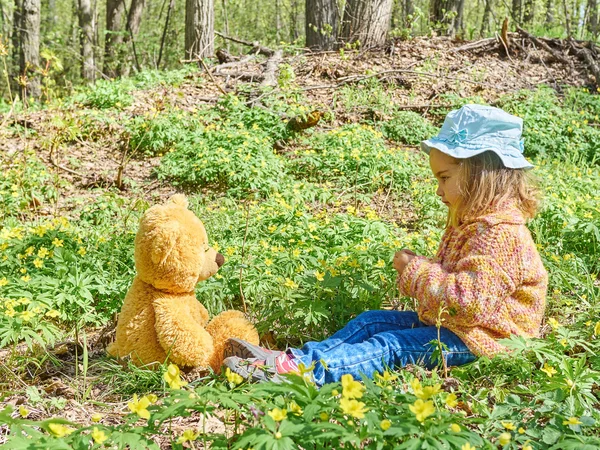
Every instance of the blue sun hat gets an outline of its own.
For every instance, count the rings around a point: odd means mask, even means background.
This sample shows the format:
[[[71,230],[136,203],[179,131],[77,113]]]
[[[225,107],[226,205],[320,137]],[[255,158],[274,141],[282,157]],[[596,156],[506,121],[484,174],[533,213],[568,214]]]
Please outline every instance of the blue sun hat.
[[[534,167],[523,155],[524,145],[521,137],[523,124],[522,119],[497,108],[485,105],[469,104],[450,112],[446,117],[438,135],[430,139],[421,142],[421,149],[429,154],[431,148],[435,148],[442,152],[455,158],[462,159],[471,157],[487,151],[492,151],[498,155],[506,168],[519,169],[529,169]]]

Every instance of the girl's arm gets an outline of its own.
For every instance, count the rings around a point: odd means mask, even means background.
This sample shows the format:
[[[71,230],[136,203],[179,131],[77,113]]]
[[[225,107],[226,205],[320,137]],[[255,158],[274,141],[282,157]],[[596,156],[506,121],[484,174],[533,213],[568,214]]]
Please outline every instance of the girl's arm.
[[[399,279],[399,288],[405,294],[419,300],[419,310],[435,316],[442,305],[448,314],[443,316],[449,322],[464,326],[474,326],[491,317],[506,299],[515,291],[520,273],[516,240],[514,234],[514,227],[497,226],[469,239],[463,247],[467,255],[460,259],[452,272],[445,270],[442,265],[423,257],[414,257],[406,267]]]

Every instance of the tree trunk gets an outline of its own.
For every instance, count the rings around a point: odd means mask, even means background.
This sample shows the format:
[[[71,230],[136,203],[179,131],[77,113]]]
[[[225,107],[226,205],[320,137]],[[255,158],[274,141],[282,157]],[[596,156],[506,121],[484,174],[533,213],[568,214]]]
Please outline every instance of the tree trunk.
[[[275,0],[275,19],[276,37],[276,41],[278,45],[281,40],[281,17],[280,13],[281,11],[281,7],[280,0]]]
[[[214,51],[214,9],[213,0],[186,0],[185,45],[185,55],[186,59],[202,58],[213,55]]]
[[[298,37],[298,6],[299,0],[291,0],[290,13],[290,39],[293,43]]]
[[[306,0],[305,5],[306,17],[305,21],[306,37],[306,47],[313,49],[328,50],[334,50],[337,41],[338,15],[338,10],[336,0]]]
[[[517,24],[521,25],[522,23],[522,0],[512,0],[512,15],[513,21]]]
[[[36,72],[39,66],[40,36],[40,0],[23,0],[22,6],[21,27],[20,68],[20,74],[26,76],[26,82],[22,87],[22,98],[28,97],[38,98],[41,93],[39,76]]]
[[[132,61],[134,62],[137,70],[140,71],[141,69],[138,59],[136,48],[135,40],[141,24],[142,15],[145,4],[145,0],[132,0],[128,13],[126,31],[123,41],[123,49],[126,56],[121,58],[121,62],[118,68],[119,75],[124,77],[128,76],[131,67]],[[131,41],[132,52],[127,51],[127,46]]]
[[[432,22],[441,24],[446,26],[446,34],[454,36],[459,26],[459,20],[462,20],[462,10],[464,5],[464,1],[458,0],[432,0],[430,4],[430,19]]]
[[[485,0],[485,4],[480,32],[480,36],[482,37],[486,35],[486,34],[489,30],[489,22],[492,9],[492,0]]]
[[[93,82],[95,78],[95,66],[93,46],[94,35],[93,16],[91,4],[91,0],[79,0],[79,22],[80,30],[81,52],[83,65],[82,70],[82,75],[85,80]]]
[[[15,0],[15,3],[13,12],[12,33],[11,37],[13,53],[12,56],[12,63],[14,68],[19,67],[20,63],[20,55],[21,33],[21,28],[22,24],[21,20],[22,10],[22,0]]]
[[[453,34],[456,32],[461,32],[461,34],[463,29],[464,29],[464,25],[463,21],[464,17],[464,4],[465,0],[458,0],[456,3],[456,17],[454,23],[454,33],[451,34]]]
[[[350,43],[355,42],[359,42],[362,47],[372,47],[384,44],[389,27],[392,8],[393,0],[347,0],[343,17],[342,34],[342,40]]]
[[[532,22],[534,17],[535,11],[535,1],[533,0],[525,0],[523,7],[524,7],[523,16],[523,23],[526,25],[530,25]]]
[[[104,61],[103,70],[104,74],[112,78],[117,77],[116,58],[116,53],[122,42],[123,38],[121,31],[121,24],[124,7],[124,0],[107,0],[106,13],[106,33],[104,51]]]
[[[594,41],[598,34],[598,5],[597,0],[588,0],[588,15],[587,26],[588,30],[592,35]]]
[[[546,26],[551,26],[554,21],[553,8],[553,0],[547,0],[546,6],[545,23]]]

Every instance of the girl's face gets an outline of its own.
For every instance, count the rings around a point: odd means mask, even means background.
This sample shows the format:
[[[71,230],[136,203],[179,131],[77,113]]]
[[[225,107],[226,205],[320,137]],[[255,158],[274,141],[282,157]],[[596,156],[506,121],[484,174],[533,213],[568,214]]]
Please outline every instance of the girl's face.
[[[461,199],[459,189],[460,174],[458,160],[432,147],[429,156],[429,161],[431,169],[438,182],[438,187],[436,194],[440,196],[443,203],[453,210],[458,205]]]

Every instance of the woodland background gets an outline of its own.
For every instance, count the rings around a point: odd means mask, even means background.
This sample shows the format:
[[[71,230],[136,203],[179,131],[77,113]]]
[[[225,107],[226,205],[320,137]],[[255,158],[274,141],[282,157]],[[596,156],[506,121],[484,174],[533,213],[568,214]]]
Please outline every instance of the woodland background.
[[[598,0],[430,0],[426,1],[390,0],[278,0],[266,1],[230,0],[50,0],[0,0],[0,52],[7,57],[4,62],[5,77],[0,78],[0,94],[4,99],[12,98],[12,92],[20,92],[21,98],[60,95],[71,92],[74,86],[100,79],[126,75],[146,69],[171,69],[181,67],[182,61],[213,55],[215,47],[239,53],[241,48],[236,44],[218,37],[215,32],[238,37],[250,42],[258,41],[266,46],[287,48],[292,47],[331,50],[349,45],[365,48],[384,45],[387,36],[404,38],[421,35],[445,35],[467,40],[493,36],[499,33],[505,18],[509,19],[509,31],[521,26],[536,35],[596,41],[598,34]]]

